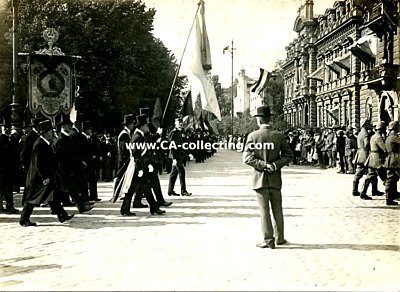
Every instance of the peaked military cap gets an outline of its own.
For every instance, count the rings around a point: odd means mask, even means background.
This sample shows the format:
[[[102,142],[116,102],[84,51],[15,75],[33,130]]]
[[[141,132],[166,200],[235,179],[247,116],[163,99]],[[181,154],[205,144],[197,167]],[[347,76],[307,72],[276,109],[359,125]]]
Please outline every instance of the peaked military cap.
[[[138,125],[138,126],[142,126],[147,124],[149,123],[147,115],[143,114],[141,115],[136,116],[136,121]]]
[[[50,120],[42,120],[44,121],[39,122],[38,127],[38,131],[39,129],[40,134],[42,134],[48,131],[53,130],[53,126]]]

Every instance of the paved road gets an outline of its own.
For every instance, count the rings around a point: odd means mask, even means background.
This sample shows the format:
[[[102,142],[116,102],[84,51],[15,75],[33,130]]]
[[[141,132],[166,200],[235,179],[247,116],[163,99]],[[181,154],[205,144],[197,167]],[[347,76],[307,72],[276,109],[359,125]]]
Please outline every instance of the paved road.
[[[363,201],[350,195],[352,176],[336,174],[334,170],[320,170],[307,166],[292,166],[285,168],[283,193],[286,237],[290,244],[278,247],[274,250],[257,248],[254,244],[261,240],[260,224],[257,203],[250,187],[251,169],[242,164],[240,153],[226,150],[218,152],[214,157],[201,164],[190,163],[187,169],[188,190],[194,193],[192,197],[168,197],[173,203],[164,216],[151,216],[147,210],[141,209],[134,210],[138,216],[126,218],[119,215],[120,202],[113,204],[107,201],[111,196],[111,183],[99,183],[99,195],[103,200],[88,214],[78,214],[67,224],[62,224],[45,208],[36,208],[32,217],[40,226],[25,228],[18,226],[19,215],[0,214],[0,223],[2,234],[0,262],[0,290],[226,290],[305,290],[309,291],[334,290],[397,290],[400,286],[400,207],[386,207],[383,197],[376,198],[372,201]],[[165,194],[167,189],[168,175],[161,175],[161,181]],[[66,208],[72,213],[77,213],[76,208]]]

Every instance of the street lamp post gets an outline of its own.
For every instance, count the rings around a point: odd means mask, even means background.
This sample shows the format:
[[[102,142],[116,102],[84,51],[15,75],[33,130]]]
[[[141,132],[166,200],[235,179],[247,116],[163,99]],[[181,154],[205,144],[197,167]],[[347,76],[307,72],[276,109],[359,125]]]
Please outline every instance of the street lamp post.
[[[12,33],[13,33],[12,37],[13,41],[13,70],[12,93],[11,116],[11,122],[12,128],[17,129],[20,127],[21,118],[20,115],[20,106],[17,94],[17,77],[18,59],[17,61],[18,55],[18,39],[17,32],[18,18],[17,20],[18,14],[18,0],[13,0],[12,3],[13,25]]]
[[[235,50],[233,41],[232,39],[231,46],[231,47],[228,46],[224,48],[223,52],[225,55],[225,51],[227,51],[231,53],[231,129],[232,139],[233,137],[233,128],[234,110],[234,92],[233,88],[234,84],[233,73],[233,66],[234,50]]]

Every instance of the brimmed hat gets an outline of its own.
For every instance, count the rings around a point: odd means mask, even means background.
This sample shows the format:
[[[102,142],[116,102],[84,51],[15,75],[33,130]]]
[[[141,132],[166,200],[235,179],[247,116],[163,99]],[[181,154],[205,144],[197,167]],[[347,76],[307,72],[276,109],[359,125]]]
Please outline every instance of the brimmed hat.
[[[388,128],[387,126],[388,130],[392,130],[393,129],[400,124],[399,123],[398,121],[391,121],[388,126]]]
[[[142,126],[148,124],[149,124],[148,118],[147,115],[143,115],[145,114],[136,116],[136,121],[138,125],[138,126]]]
[[[39,121],[38,128],[39,131],[41,135],[42,134],[48,131],[53,130],[53,126],[50,120],[45,120],[40,122]]]
[[[129,124],[134,123],[135,119],[134,115],[132,114],[127,114],[129,115],[124,115],[124,119],[122,124],[124,125],[128,125]]]
[[[272,116],[270,107],[268,106],[261,106],[257,108],[257,113],[253,116],[258,117],[270,117]]]

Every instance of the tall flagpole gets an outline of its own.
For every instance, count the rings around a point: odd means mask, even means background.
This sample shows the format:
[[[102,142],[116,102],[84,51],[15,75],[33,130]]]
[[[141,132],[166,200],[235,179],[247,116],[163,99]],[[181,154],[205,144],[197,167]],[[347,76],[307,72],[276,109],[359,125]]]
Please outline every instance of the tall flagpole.
[[[194,26],[197,14],[200,8],[200,3],[199,3],[196,11],[194,19],[193,19],[191,27],[183,50],[179,65],[175,75],[174,78],[166,104],[164,110],[161,120],[161,124],[162,124],[167,110],[170,99],[172,95],[173,90],[176,82],[177,77],[179,73],[184,55],[189,41],[190,36]]]

